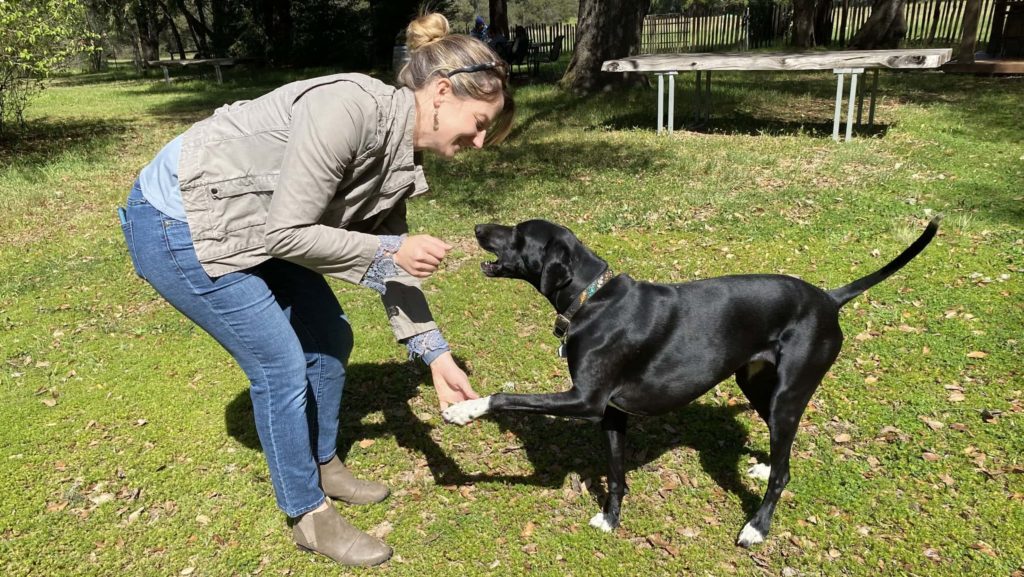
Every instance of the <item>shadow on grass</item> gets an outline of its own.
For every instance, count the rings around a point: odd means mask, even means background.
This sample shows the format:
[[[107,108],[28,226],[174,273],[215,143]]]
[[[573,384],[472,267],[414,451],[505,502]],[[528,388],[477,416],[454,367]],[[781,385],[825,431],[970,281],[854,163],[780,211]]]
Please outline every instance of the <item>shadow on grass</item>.
[[[436,424],[420,421],[408,401],[417,396],[424,376],[406,363],[358,364],[349,366],[338,441],[338,455],[344,460],[353,445],[360,440],[393,436],[401,447],[422,454],[436,483],[440,485],[460,485],[483,482],[525,484],[558,489],[572,473],[583,479],[597,479],[607,473],[607,457],[599,424],[576,420],[506,413],[491,416],[503,431],[511,432],[520,444],[511,450],[522,450],[537,472],[527,475],[495,473],[466,473],[460,467],[458,454],[449,455],[429,436]],[[748,490],[739,472],[748,457],[754,455],[761,462],[767,462],[767,455],[746,449],[747,431],[736,417],[746,406],[722,407],[696,402],[666,416],[630,419],[627,441],[627,471],[649,466],[661,456],[680,447],[690,447],[698,453],[702,468],[721,488],[740,497],[746,516],[752,515],[760,504],[761,496]],[[227,432],[245,446],[255,450],[261,450],[254,423],[249,392],[242,392],[224,409]],[[363,423],[365,415],[378,412],[384,415],[383,423]],[[505,440],[495,438],[494,451],[504,451]],[[603,489],[591,489],[598,502],[604,499]]]
[[[107,153],[113,142],[131,129],[130,121],[88,120],[54,120],[46,118],[34,120],[26,125],[26,130],[7,134],[0,138],[0,168],[15,163],[34,169],[43,169],[48,164],[68,154],[81,155],[87,157],[100,156]]]

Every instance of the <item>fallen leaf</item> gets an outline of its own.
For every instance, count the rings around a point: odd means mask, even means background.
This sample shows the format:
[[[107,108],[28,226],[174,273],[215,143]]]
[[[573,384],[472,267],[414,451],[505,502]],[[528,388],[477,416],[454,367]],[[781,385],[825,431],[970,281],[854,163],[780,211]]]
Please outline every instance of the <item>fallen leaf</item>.
[[[532,521],[528,521],[524,527],[520,535],[524,539],[529,539],[533,534],[535,529],[535,525]]]
[[[659,534],[656,533],[647,537],[649,543],[654,546],[662,549],[669,553],[672,557],[678,556],[679,550]]]
[[[204,526],[210,523],[211,521],[209,517],[205,515],[201,514],[200,514],[195,519],[197,523]]]
[[[999,418],[1003,411],[999,410],[990,410],[986,409],[981,411],[981,416],[984,422],[993,424],[998,422]]]
[[[933,430],[938,430],[944,428],[945,424],[941,422],[931,419],[925,416],[919,416],[919,419],[923,421],[927,426]]]
[[[954,391],[949,395],[948,400],[951,402],[963,402],[966,398],[963,393],[958,391]]]
[[[979,541],[969,546],[971,549],[979,551],[983,553],[992,557],[998,557],[997,553],[993,549],[990,545],[983,541]]]
[[[980,351],[973,351],[966,354],[967,358],[973,358],[977,359],[984,358],[988,356],[987,353]]]
[[[59,512],[64,510],[68,506],[69,502],[67,501],[59,501],[57,502],[48,503],[46,507],[46,512]]]
[[[925,460],[931,462],[939,461],[941,458],[940,456],[934,453],[930,452],[926,452],[921,456]]]
[[[365,449],[375,444],[376,441],[373,439],[364,439],[359,442],[359,447]]]
[[[842,433],[835,436],[834,439],[835,442],[841,444],[850,442],[852,438],[848,433]]]
[[[369,534],[383,541],[393,530],[392,524],[389,521],[385,520],[380,523],[368,531]]]

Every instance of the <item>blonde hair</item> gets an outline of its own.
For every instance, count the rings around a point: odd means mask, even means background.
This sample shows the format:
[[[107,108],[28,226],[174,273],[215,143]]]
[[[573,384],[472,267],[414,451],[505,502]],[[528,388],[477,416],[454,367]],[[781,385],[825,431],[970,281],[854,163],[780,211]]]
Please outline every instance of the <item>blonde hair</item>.
[[[413,90],[419,90],[435,78],[446,78],[451,82],[454,95],[458,97],[491,102],[503,97],[503,107],[488,131],[486,143],[497,144],[504,140],[511,129],[515,107],[508,83],[508,66],[486,43],[469,36],[449,33],[449,22],[443,15],[436,13],[426,13],[412,21],[407,27],[406,36],[410,57],[409,61],[398,74],[398,83]],[[451,74],[461,68],[494,63],[493,66],[470,72]]]

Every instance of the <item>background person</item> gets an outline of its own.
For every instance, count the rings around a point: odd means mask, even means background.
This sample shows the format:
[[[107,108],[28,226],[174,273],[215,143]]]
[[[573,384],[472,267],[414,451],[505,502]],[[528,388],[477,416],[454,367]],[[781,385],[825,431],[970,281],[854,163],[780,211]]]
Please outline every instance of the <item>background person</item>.
[[[487,34],[488,28],[483,17],[479,15],[475,17],[474,28],[469,32],[472,37],[485,42],[489,39]]]

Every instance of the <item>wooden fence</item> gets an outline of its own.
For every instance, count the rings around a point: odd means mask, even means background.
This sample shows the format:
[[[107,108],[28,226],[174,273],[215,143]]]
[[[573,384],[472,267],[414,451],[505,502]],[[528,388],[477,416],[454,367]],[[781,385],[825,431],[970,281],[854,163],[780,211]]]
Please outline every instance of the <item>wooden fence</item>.
[[[963,16],[967,0],[908,0],[905,5],[904,13],[908,29],[904,44],[908,46],[957,46],[961,40]],[[833,43],[844,47],[870,16],[871,8],[871,0],[851,0],[848,5],[846,27],[842,28],[842,16],[843,8],[841,2],[837,2],[832,11],[833,33]],[[982,0],[977,40],[979,49],[990,39],[994,0]]]
[[[712,7],[693,5],[681,14],[648,15],[644,22],[640,53],[697,52],[721,50],[741,50],[782,45],[789,40],[793,8],[787,3],[758,4],[749,6],[739,5]],[[967,0],[907,0],[904,11],[908,29],[904,45],[909,46],[956,46],[960,43],[963,15]],[[845,19],[842,0],[833,0],[831,46],[844,47],[870,16],[871,0],[847,0]],[[569,24],[524,26],[530,42],[549,42],[563,35],[563,52],[570,53],[574,49],[576,38],[575,25]],[[983,0],[977,38],[979,49],[983,49],[991,34],[992,16],[996,0]]]

